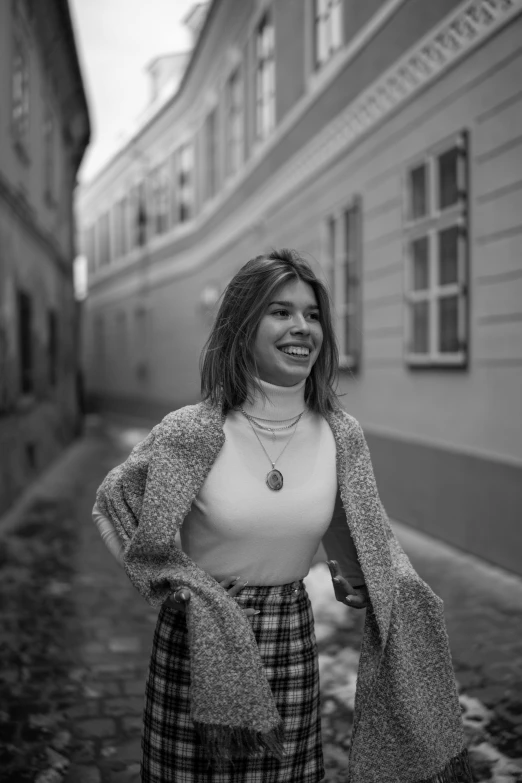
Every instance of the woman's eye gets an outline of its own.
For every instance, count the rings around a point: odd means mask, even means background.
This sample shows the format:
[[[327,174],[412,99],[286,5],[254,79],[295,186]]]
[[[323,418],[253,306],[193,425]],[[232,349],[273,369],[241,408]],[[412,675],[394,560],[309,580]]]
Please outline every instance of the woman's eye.
[[[284,310],[280,310],[274,311],[273,315],[274,314],[281,314],[286,315],[288,314],[288,310],[282,309]]]

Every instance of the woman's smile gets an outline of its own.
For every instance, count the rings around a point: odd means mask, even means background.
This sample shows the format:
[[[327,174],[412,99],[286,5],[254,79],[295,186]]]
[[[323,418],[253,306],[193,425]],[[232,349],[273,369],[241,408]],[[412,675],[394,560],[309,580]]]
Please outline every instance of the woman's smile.
[[[294,361],[307,362],[309,358],[310,354],[310,349],[303,349],[291,346],[287,348],[279,348],[278,350],[290,359]]]
[[[258,376],[263,380],[274,385],[289,386],[297,384],[308,376],[319,354],[323,341],[323,333],[317,299],[312,286],[299,279],[283,285],[276,290],[259,324],[256,334],[253,350]]]

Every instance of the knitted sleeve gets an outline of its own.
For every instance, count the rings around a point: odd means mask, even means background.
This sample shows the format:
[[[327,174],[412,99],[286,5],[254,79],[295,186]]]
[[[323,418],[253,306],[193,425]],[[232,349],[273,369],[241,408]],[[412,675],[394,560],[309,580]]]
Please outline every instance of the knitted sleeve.
[[[103,542],[111,554],[122,567],[123,565],[123,549],[121,541],[111,520],[102,514],[95,503],[92,512],[92,518],[99,532]]]
[[[109,472],[97,491],[96,498],[96,504],[100,512],[111,520],[119,537],[123,544],[124,550],[126,550],[139,523],[147,479],[150,459],[156,436],[160,425],[156,425],[145,439],[134,447],[126,461],[114,468]]]

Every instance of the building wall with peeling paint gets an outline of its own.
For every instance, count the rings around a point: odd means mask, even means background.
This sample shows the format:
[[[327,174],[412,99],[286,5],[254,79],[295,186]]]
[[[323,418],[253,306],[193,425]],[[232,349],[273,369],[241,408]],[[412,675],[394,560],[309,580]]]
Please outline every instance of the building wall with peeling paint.
[[[74,297],[72,268],[75,252],[75,232],[72,204],[76,173],[89,138],[89,121],[66,2],[58,1],[43,5],[21,2],[0,4],[0,513],[4,511],[79,431],[82,419],[78,401],[78,377],[77,304]]]

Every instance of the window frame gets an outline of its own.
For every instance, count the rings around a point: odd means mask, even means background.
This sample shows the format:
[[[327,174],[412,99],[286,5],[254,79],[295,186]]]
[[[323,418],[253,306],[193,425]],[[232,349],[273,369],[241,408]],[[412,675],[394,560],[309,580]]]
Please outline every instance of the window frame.
[[[268,139],[276,126],[276,57],[275,34],[273,7],[270,3],[264,9],[255,26],[254,33],[254,90],[254,143],[260,143]],[[260,56],[259,46],[260,32],[264,26],[270,26],[272,30],[272,46],[269,57],[264,53]],[[271,82],[269,91],[259,88],[265,77],[267,62],[270,67],[270,75],[268,80]],[[268,115],[268,124],[265,125],[263,118],[266,110]]]
[[[30,131],[31,88],[30,67],[29,46],[25,33],[22,29],[21,22],[15,19],[12,37],[11,68],[11,102],[10,113],[12,134],[15,147],[24,162],[28,163],[28,147]],[[20,84],[17,86],[17,73],[20,78]],[[18,58],[20,62],[20,69],[16,65]]]
[[[312,71],[316,73],[321,70],[333,60],[338,52],[342,50],[344,43],[344,5],[343,0],[322,0],[328,4],[327,23],[331,29],[332,21],[332,13],[334,9],[337,9],[339,16],[339,39],[337,45],[333,48],[329,47],[329,52],[327,57],[320,61],[318,58],[318,35],[320,20],[322,17],[319,7],[321,0],[310,0],[311,4],[312,36]]]
[[[171,152],[171,171],[172,181],[170,200],[171,224],[174,227],[185,224],[192,220],[195,214],[194,182],[195,170],[195,152],[193,140],[188,140]],[[186,161],[190,159],[190,165],[186,166]]]
[[[469,131],[463,130],[446,138],[408,163],[403,180],[403,216],[404,298],[405,302],[404,321],[404,362],[410,368],[434,368],[467,369],[469,362],[469,254],[470,250],[469,225]],[[442,155],[454,149],[458,149],[457,168],[457,200],[443,209],[440,205],[439,161]],[[441,351],[440,304],[443,300],[457,296],[457,351]],[[457,228],[456,282],[440,283],[440,234],[452,228]],[[427,174],[426,212],[421,216],[413,217],[411,209],[411,190],[409,186],[411,172],[423,165]],[[412,321],[413,306],[421,302],[428,302],[427,352],[414,351],[415,331]],[[414,242],[423,238],[427,238],[427,288],[415,289],[412,248]]]
[[[362,223],[363,216],[361,195],[355,195],[339,208],[325,217],[324,226],[324,236],[332,291],[334,327],[339,347],[339,368],[349,370],[353,375],[359,372],[362,359],[362,276],[363,260]],[[355,220],[355,237],[352,247],[348,246],[347,239],[346,222],[350,213]],[[352,267],[352,279],[354,283],[354,294],[351,303],[346,295],[347,289],[347,270]],[[349,338],[350,333],[347,322],[349,318],[353,319],[353,328],[351,344],[347,346],[347,333]]]
[[[43,136],[44,160],[43,159],[44,173],[44,196],[49,205],[54,204],[56,192],[56,183],[55,168],[56,158],[55,149],[56,127],[56,121],[52,105],[48,96],[44,103]]]
[[[121,204],[124,198],[125,197],[120,197],[115,200],[111,210],[112,214],[113,245],[114,249],[114,259],[117,260],[123,255],[122,230],[122,215]]]
[[[245,123],[244,78],[244,68],[240,62],[230,73],[225,83],[225,178],[230,178],[239,172],[244,161]]]
[[[87,267],[88,275],[93,275],[97,269],[97,244],[96,235],[97,231],[96,224],[96,220],[86,226],[83,231],[83,245],[82,250],[87,259]]]
[[[150,228],[152,236],[160,236],[166,234],[170,227],[170,222],[169,217],[171,213],[169,199],[169,169],[168,159],[159,163],[151,169],[148,177],[149,181],[151,210],[150,221]]]
[[[106,267],[110,266],[113,259],[112,244],[112,229],[111,210],[107,209],[100,213],[96,221],[97,227],[96,231],[97,243],[97,250],[98,268]]]
[[[133,250],[145,247],[148,241],[150,228],[149,218],[147,184],[147,177],[144,175],[135,180],[132,184],[129,191],[129,222],[130,240],[129,245],[131,250]]]
[[[34,315],[33,298],[27,290],[19,288],[17,296],[18,330],[18,346],[19,394],[23,397],[29,397],[33,395],[35,391],[35,362],[33,333],[34,327]]]
[[[219,131],[220,127],[219,108],[217,103],[210,108],[205,117],[203,128],[204,152],[204,177],[203,198],[204,202],[212,201],[218,193],[219,189]]]

